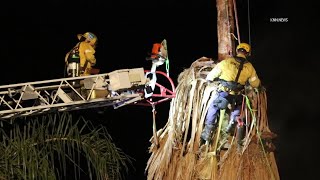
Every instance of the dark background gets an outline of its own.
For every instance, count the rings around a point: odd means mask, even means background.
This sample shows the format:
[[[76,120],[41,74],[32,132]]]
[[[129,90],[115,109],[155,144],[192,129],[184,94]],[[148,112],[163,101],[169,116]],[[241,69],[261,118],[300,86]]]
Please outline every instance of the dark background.
[[[64,70],[64,56],[77,42],[76,34],[90,31],[96,34],[98,38],[98,46],[96,50],[97,66],[104,73],[119,69],[143,67],[147,69],[151,69],[151,63],[145,60],[154,43],[167,39],[170,64],[170,75],[175,83],[179,73],[190,66],[192,62],[203,56],[216,59],[217,55],[216,9],[215,1],[204,0],[190,1],[174,0],[152,1],[145,2],[139,1],[78,1],[63,1],[29,2],[12,2],[8,4],[2,4],[0,28],[1,38],[1,69],[0,84],[4,85],[23,82],[62,78]],[[275,142],[277,149],[275,154],[281,179],[316,179],[319,159],[317,146],[319,123],[319,118],[316,114],[318,110],[317,106],[320,99],[318,91],[319,74],[318,37],[319,16],[314,5],[284,1],[250,1],[250,37],[249,33],[247,10],[247,1],[237,1],[241,40],[248,43],[251,39],[252,51],[252,61],[263,84],[267,88],[268,102],[268,114],[271,130],[279,135]],[[135,169],[130,169],[127,179],[146,179],[144,172],[149,155],[148,151],[149,141],[152,135],[152,109],[148,107],[128,106],[115,110],[108,108],[103,115],[98,115],[94,112],[85,114],[87,118],[103,124],[107,127],[117,146],[137,160],[133,162]],[[169,102],[161,104],[157,107],[157,124],[158,128],[162,127],[167,121]],[[270,18],[288,18],[288,22],[270,22]],[[165,65],[158,69],[165,72]]]

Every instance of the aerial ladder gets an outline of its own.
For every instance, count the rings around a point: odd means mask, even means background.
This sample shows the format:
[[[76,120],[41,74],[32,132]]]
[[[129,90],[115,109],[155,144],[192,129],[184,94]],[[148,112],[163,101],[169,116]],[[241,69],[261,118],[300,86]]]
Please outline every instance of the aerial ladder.
[[[175,97],[175,86],[168,74],[161,71],[156,71],[157,67],[161,65],[167,61],[166,40],[162,41],[158,54],[146,59],[152,61],[152,66],[151,70],[145,70],[142,67],[138,68],[116,70],[109,73],[98,74],[86,76],[72,77],[40,81],[21,83],[9,85],[4,85],[0,86],[0,119],[6,119],[43,114],[60,111],[69,111],[92,108],[111,106],[116,109],[126,105],[140,105],[153,107],[158,104],[169,100]],[[167,88],[157,82],[157,75],[165,77],[169,82],[171,87]]]

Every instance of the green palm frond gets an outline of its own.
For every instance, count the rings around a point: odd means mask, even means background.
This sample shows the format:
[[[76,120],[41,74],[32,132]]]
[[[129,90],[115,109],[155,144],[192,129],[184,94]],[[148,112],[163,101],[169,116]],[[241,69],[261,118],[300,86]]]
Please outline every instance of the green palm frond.
[[[74,172],[72,179],[80,179],[81,173],[86,173],[92,179],[122,179],[124,172],[128,171],[127,164],[131,164],[130,157],[125,154],[121,149],[117,148],[113,142],[105,127],[101,126],[93,126],[90,122],[85,120],[81,116],[76,122],[70,113],[59,113],[32,118],[31,120],[27,118],[13,121],[5,126],[5,122],[1,122],[0,133],[0,179],[61,179],[65,178],[69,172]]]

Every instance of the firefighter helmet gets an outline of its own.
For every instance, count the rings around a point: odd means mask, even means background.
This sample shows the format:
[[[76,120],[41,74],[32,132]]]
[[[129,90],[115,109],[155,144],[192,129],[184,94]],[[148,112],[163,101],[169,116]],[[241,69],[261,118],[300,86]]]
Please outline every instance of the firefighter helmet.
[[[97,43],[97,36],[91,32],[87,32],[83,34],[78,34],[77,36],[79,40],[83,37],[87,41],[93,46]]]
[[[244,50],[248,53],[250,53],[251,49],[251,46],[249,44],[245,43],[241,43],[237,46],[236,50],[238,51],[239,49],[243,49]]]

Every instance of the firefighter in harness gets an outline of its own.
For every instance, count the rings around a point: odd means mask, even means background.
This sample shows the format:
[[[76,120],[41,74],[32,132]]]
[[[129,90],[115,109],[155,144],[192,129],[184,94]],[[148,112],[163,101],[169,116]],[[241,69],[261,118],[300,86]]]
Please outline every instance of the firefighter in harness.
[[[236,56],[234,57],[228,58],[218,63],[209,73],[205,79],[209,82],[216,80],[220,82],[219,83],[217,90],[214,95],[215,97],[209,107],[207,114],[206,113],[205,126],[201,135],[201,144],[206,142],[210,142],[213,133],[217,126],[217,114],[220,109],[226,109],[230,103],[231,105],[231,109],[230,120],[228,125],[225,131],[228,133],[234,128],[240,115],[240,111],[242,103],[242,94],[240,94],[244,91],[244,87],[247,83],[254,88],[258,88],[260,85],[260,81],[253,66],[246,58],[250,55],[251,48],[249,44],[245,43],[240,43],[236,49]],[[243,129],[242,125],[238,124],[238,128]]]
[[[67,76],[69,77],[73,77],[86,76],[93,74],[98,74],[100,70],[92,67],[95,66],[96,62],[95,54],[95,50],[97,43],[97,36],[91,32],[87,32],[83,34],[78,34],[77,37],[79,41],[66,55],[65,58]],[[78,91],[78,92],[85,97],[88,95],[88,90],[85,89],[83,80],[72,80],[68,82],[75,88],[80,88],[76,90]],[[91,95],[91,99],[94,99],[96,96],[96,91],[94,90]],[[80,97],[75,94],[72,94],[72,99],[77,99]]]
[[[95,52],[95,48],[97,43],[97,39],[96,35],[91,32],[85,32],[87,33],[77,35],[79,41],[73,49],[66,54],[65,60],[67,67],[67,73],[68,77],[73,77],[84,76],[92,74],[96,74],[99,72],[94,72],[91,70],[99,70],[97,69],[92,68],[96,63]]]

